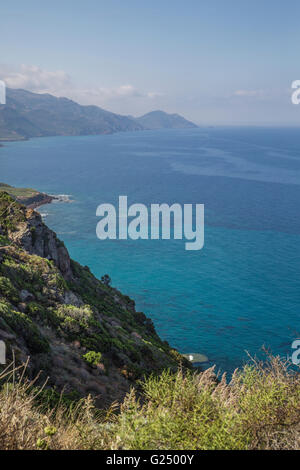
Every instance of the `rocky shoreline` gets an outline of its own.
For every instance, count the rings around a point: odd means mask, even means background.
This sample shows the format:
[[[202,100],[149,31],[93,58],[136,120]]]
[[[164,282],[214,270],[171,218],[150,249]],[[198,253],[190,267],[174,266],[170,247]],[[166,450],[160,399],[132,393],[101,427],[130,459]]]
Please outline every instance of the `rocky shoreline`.
[[[28,208],[35,209],[45,204],[48,204],[52,202],[56,198],[47,194],[43,193],[39,193],[29,198],[21,198],[23,197],[15,198],[19,201],[18,202],[22,203],[28,207]]]
[[[0,191],[5,191],[18,202],[25,205],[26,207],[31,209],[35,209],[43,205],[48,204],[54,201],[59,202],[71,202],[68,195],[51,195],[37,191],[33,189],[29,188],[16,188],[4,183],[0,183]]]

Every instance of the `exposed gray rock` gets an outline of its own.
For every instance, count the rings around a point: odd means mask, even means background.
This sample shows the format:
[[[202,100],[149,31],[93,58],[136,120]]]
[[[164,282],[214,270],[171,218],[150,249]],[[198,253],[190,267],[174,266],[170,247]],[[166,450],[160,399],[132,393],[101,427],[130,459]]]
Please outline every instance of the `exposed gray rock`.
[[[83,305],[84,304],[82,300],[75,294],[71,291],[66,291],[64,294],[64,299],[63,299],[65,304],[73,305],[77,307],[79,307]]]
[[[27,210],[27,220],[18,224],[16,231],[9,233],[9,236],[14,242],[26,250],[28,253],[37,255],[54,261],[55,265],[58,267],[65,279],[72,279],[72,273],[70,265],[70,258],[67,250],[62,242],[57,238],[56,234],[45,225],[42,220],[40,214],[32,210]]]
[[[29,302],[34,300],[35,298],[33,294],[26,290],[21,290],[19,294],[20,298],[22,302]]]
[[[0,330],[0,339],[11,340],[16,338],[16,335],[14,334],[12,334],[1,329]]]

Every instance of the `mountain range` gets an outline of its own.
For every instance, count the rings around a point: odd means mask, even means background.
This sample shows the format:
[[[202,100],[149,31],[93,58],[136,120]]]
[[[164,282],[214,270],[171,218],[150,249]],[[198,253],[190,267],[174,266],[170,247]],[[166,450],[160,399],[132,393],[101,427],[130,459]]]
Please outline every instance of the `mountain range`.
[[[150,129],[173,128],[192,128],[198,126],[176,114],[169,114],[162,111],[153,111],[140,117],[124,116],[107,111],[97,106],[83,106],[69,99],[57,97],[47,94],[39,94],[20,89],[8,89],[7,94],[6,105],[0,105],[0,141],[25,140],[32,137],[55,136],[64,135],[64,136],[87,135],[109,134],[122,131],[134,131]]]

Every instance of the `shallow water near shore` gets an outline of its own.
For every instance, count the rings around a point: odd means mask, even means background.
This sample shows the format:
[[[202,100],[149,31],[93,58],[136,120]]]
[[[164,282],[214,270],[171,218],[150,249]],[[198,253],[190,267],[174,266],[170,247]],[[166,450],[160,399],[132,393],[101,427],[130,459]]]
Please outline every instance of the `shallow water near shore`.
[[[219,369],[231,371],[248,359],[247,350],[251,355],[260,354],[260,349],[265,344],[274,354],[291,355],[291,342],[300,334],[300,223],[299,212],[300,190],[300,133],[298,129],[228,128],[205,129],[150,131],[99,136],[42,138],[23,142],[8,143],[0,149],[0,180],[15,186],[30,187],[52,194],[67,194],[73,202],[49,204],[40,208],[46,222],[66,244],[72,257],[84,265],[88,265],[97,277],[109,272],[114,286],[136,299],[137,307],[153,319],[159,335],[184,353],[201,353],[208,357],[207,365],[216,364]],[[119,195],[127,195],[129,204],[139,202],[148,206],[152,203],[205,203],[205,245],[202,251],[186,251],[182,240],[121,240],[101,241],[96,238],[96,207],[103,202],[117,204]]]

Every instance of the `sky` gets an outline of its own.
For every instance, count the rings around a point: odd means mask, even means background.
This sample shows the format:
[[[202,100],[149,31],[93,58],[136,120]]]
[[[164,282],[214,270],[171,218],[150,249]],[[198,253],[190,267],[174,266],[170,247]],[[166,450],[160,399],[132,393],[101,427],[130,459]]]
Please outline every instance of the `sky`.
[[[121,0],[54,0],[47,2],[32,0],[13,0],[0,4],[0,79],[13,88],[22,88],[40,93],[46,92],[70,98],[82,104],[94,104],[120,114],[140,115],[155,109],[181,114],[201,125],[300,125],[300,106],[291,103],[291,83],[300,78],[299,44],[300,40],[300,2],[293,0]]]

